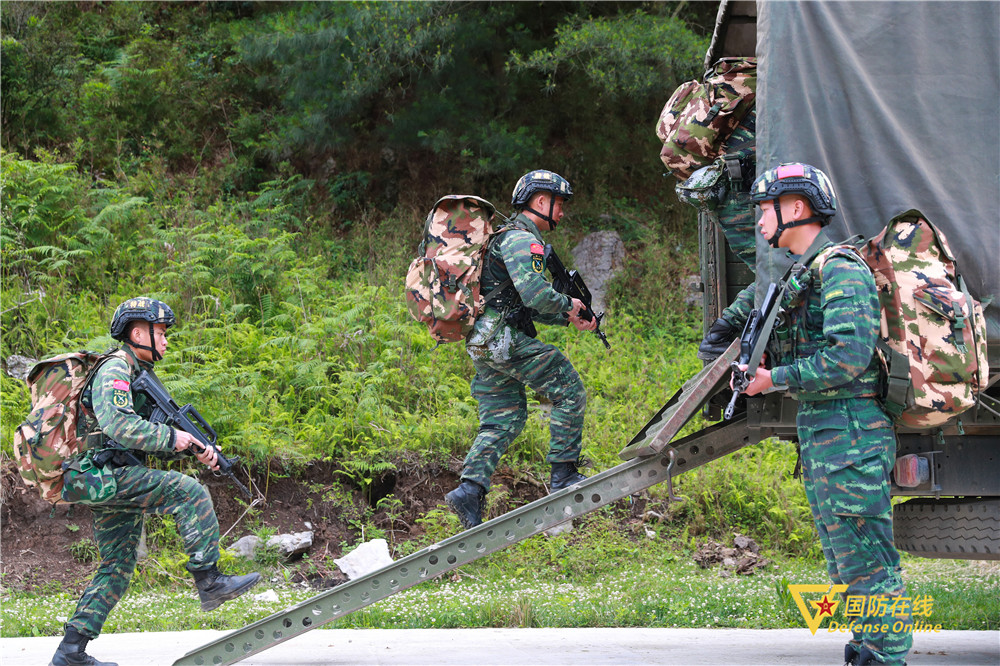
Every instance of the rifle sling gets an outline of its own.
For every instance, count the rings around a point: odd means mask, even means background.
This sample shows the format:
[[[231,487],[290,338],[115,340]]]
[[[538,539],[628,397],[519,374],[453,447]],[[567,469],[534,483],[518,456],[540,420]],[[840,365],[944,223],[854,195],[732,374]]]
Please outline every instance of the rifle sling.
[[[821,231],[800,258],[789,266],[780,280],[780,289],[776,297],[774,305],[766,316],[761,328],[761,333],[758,339],[758,343],[752,352],[749,360],[747,372],[753,372],[759,366],[773,329],[776,318],[781,309],[790,276],[794,272],[799,272],[803,267],[808,267],[823,247],[830,242],[825,232]]]

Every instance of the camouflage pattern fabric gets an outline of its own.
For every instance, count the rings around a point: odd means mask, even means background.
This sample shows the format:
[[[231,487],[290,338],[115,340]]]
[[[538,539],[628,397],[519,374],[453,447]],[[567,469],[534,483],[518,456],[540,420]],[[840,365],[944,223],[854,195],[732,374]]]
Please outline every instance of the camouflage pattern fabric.
[[[866,265],[856,253],[839,253],[820,264],[820,253],[811,263],[807,279],[822,289],[808,289],[803,303],[793,309],[788,326],[776,326],[775,337],[781,341],[777,346],[779,363],[771,372],[775,386],[783,386],[798,394],[799,400],[818,400],[878,395],[880,363],[874,352],[878,331],[879,311],[874,280]]]
[[[813,258],[807,283],[796,297],[803,301],[791,310],[777,361],[771,373],[776,387],[783,385],[798,393],[797,429],[802,454],[805,488],[833,583],[847,584],[850,595],[883,595],[893,598],[905,597],[905,587],[899,577],[899,556],[893,544],[889,473],[896,453],[892,425],[875,399],[879,368],[875,350],[879,311],[873,276],[858,256],[852,253],[836,253],[821,264]],[[893,619],[888,632],[861,632],[853,637],[891,664],[902,664],[912,642],[910,632],[892,632]],[[886,618],[864,618],[877,625],[885,624]],[[897,614],[908,620],[906,611]]]
[[[845,595],[884,598],[886,607],[893,610],[883,617],[868,599],[863,613],[856,624],[870,629],[854,632],[853,643],[867,647],[884,658],[886,664],[901,666],[912,644],[912,632],[894,630],[893,624],[901,621],[903,627],[911,622],[909,609],[905,601],[906,589],[900,575],[900,557],[893,544],[889,475],[895,458],[895,441],[892,425],[874,398],[851,398],[800,403],[797,424],[801,446],[803,481],[832,582],[848,585]],[[888,624],[888,631],[872,630]]]
[[[95,536],[102,560],[97,572],[85,591],[67,625],[92,639],[98,635],[109,613],[127,589],[136,564],[136,550],[145,513],[170,514],[174,517],[189,560],[187,567],[190,571],[207,569],[219,559],[219,528],[209,492],[196,479],[175,471],[152,470],[140,465],[113,468],[117,491],[108,500],[91,504]],[[124,350],[126,358],[113,358],[103,364],[85,389],[81,400],[94,415],[80,423],[80,428],[88,433],[87,446],[96,448],[109,437],[141,457],[145,451],[164,457],[173,457],[174,430],[163,424],[153,424],[145,420],[151,410],[142,394],[132,394],[130,383],[141,368],[152,368],[152,364],[139,361],[127,345]],[[81,485],[66,485],[63,498],[89,496],[90,476],[82,475],[66,482],[80,480]]]
[[[470,388],[479,405],[480,429],[465,460],[462,478],[473,481],[488,489],[491,477],[503,453],[522,430],[527,418],[526,385],[551,402],[549,462],[576,461],[580,455],[586,395],[582,381],[570,362],[557,348],[531,338],[509,324],[505,316],[520,303],[507,301],[499,307],[488,305],[467,340],[467,351],[477,371]],[[545,269],[542,238],[535,224],[522,213],[511,220],[512,227],[490,246],[483,273],[484,290],[503,283],[509,276],[520,302],[536,311],[534,318],[537,322],[565,325],[569,322],[564,313],[572,308],[571,298],[555,291],[544,278]]]
[[[497,335],[487,345],[466,347],[477,372],[471,383],[472,396],[478,401],[480,426],[477,436],[464,461],[462,479],[470,480],[488,489],[491,477],[504,453],[523,428],[527,418],[526,385],[551,402],[549,452],[546,458],[548,463],[576,461],[581,452],[586,394],[582,381],[570,362],[557,348],[534,339],[504,323]]]
[[[53,503],[60,503],[63,484],[62,463],[80,452],[85,447],[78,437],[79,409],[80,395],[97,365],[105,359],[105,355],[82,351],[57,356],[41,361],[33,366],[27,377],[31,395],[32,411],[17,430],[13,439],[13,449],[21,477],[28,487],[36,487],[44,500]]]
[[[743,182],[729,182],[729,194],[715,211],[716,220],[735,254],[754,271],[756,267],[756,230],[754,209],[749,192],[749,186],[755,178],[755,111],[751,109],[729,138],[725,150],[727,158],[730,154],[741,155]]]
[[[486,305],[467,339],[468,345],[483,345],[492,340],[510,312],[521,304],[535,311],[534,320],[540,323],[554,325],[566,325],[569,321],[563,314],[572,309],[572,298],[555,291],[545,278],[544,245],[541,234],[531,219],[523,214],[519,214],[506,224],[507,230],[490,243],[484,263],[482,278],[482,291],[487,294],[509,278],[512,282],[513,298],[499,298]]]
[[[209,493],[196,479],[178,472],[154,470],[139,466],[114,469],[117,486],[117,494],[106,502],[92,506],[95,539],[101,555],[101,563],[66,625],[91,638],[96,638],[100,633],[108,615],[128,588],[137,560],[136,554],[145,513],[168,514],[173,515],[189,559],[187,566],[189,571],[205,569],[219,560],[219,526]]]
[[[130,387],[140,362],[135,357],[131,349],[126,345],[124,350],[128,356],[128,361],[121,357],[112,358],[102,365],[82,393],[81,403],[93,416],[85,412],[78,430],[88,434],[97,432],[127,448],[154,453],[173,454],[174,430],[165,424],[154,424],[146,420],[146,395],[132,393]],[[103,444],[103,439],[98,437],[88,437],[86,448],[95,448]]]
[[[756,291],[756,282],[749,285],[738,293],[734,302],[724,309],[721,316],[725,319],[741,334],[744,327],[754,306],[754,302]]]
[[[414,319],[427,325],[432,337],[443,343],[463,340],[471,329],[481,309],[480,292],[481,259],[485,245],[492,232],[491,222],[495,212],[493,205],[482,199],[468,195],[450,195],[440,198],[425,220],[424,238],[419,249],[419,255],[410,265],[407,271],[405,293],[410,314]]]
[[[865,260],[874,272],[882,308],[881,337],[893,351],[908,358],[909,380],[905,396],[889,396],[901,411],[893,414],[896,422],[909,427],[922,428],[941,425],[975,404],[979,393],[989,375],[985,324],[981,304],[971,297],[956,270],[954,256],[944,235],[918,211],[910,210],[895,217],[880,234],[868,242],[864,249]]]
[[[687,82],[678,87],[663,108],[656,126],[657,137],[664,143],[661,153],[662,162],[679,179],[689,178],[694,170],[709,163],[719,155],[721,146],[754,103],[756,86],[756,58],[725,58],[718,61],[704,82],[696,80]]]

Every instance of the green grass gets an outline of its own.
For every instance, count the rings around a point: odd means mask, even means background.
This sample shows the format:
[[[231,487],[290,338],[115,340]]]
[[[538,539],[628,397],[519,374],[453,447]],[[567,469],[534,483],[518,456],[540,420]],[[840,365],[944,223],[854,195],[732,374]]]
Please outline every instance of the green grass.
[[[720,567],[701,569],[692,560],[690,551],[662,538],[634,543],[623,553],[625,541],[590,532],[585,540],[577,533],[550,538],[539,535],[443,576],[397,594],[328,625],[332,628],[541,627],[719,627],[763,629],[805,627],[805,622],[786,594],[779,593],[789,583],[817,584],[827,581],[824,565],[815,560],[774,557],[770,565],[751,576],[729,575]],[[203,629],[234,630],[311,598],[317,592],[286,583],[278,569],[256,591],[275,590],[278,602],[257,601],[251,593],[209,614],[200,612],[193,585],[181,583],[162,590],[133,591],[126,595],[108,619],[104,633]],[[922,619],[950,630],[1000,630],[1000,568],[981,562],[929,560],[904,556],[904,573],[910,597],[929,595],[933,600],[931,616]],[[0,634],[4,637],[59,635],[77,600],[72,594],[5,594],[0,612]]]

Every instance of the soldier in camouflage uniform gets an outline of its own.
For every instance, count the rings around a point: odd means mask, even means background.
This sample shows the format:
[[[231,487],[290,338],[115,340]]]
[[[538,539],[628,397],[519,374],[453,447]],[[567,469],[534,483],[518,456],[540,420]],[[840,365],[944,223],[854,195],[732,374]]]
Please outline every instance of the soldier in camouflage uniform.
[[[707,218],[722,230],[729,245],[737,256],[754,271],[756,263],[756,235],[752,204],[749,191],[755,177],[756,156],[755,149],[755,112],[752,108],[728,138],[722,155],[713,163],[697,171],[677,188],[679,198],[697,208],[701,219]],[[698,358],[711,362],[725,351],[740,331],[732,323],[733,317],[727,309],[711,326],[699,347]],[[750,302],[752,308],[755,291],[752,284],[739,293],[732,307],[740,309]]]
[[[121,350],[103,360],[82,393],[78,433],[86,442],[84,453],[68,464],[62,499],[91,505],[95,538],[103,560],[65,627],[65,635],[49,666],[83,665],[116,666],[93,658],[85,652],[86,644],[100,634],[106,618],[128,588],[137,560],[136,554],[145,513],[172,514],[189,558],[187,565],[195,580],[203,610],[211,610],[251,589],[260,579],[259,573],[230,577],[219,572],[219,526],[208,490],[192,477],[179,472],[150,469],[145,464],[147,454],[170,459],[184,452],[193,452],[200,462],[217,470],[217,456],[213,448],[204,449],[191,434],[148,421],[152,408],[144,394],[131,392],[130,385],[142,369],[150,370],[167,349],[166,329],[175,323],[174,314],[166,304],[149,298],[132,298],[119,305],[111,321],[111,337],[124,343]],[[113,475],[114,493],[95,492],[95,482],[107,488],[106,475]]]
[[[500,458],[525,425],[527,414],[525,385],[552,402],[548,461],[552,465],[550,487],[553,492],[586,478],[576,470],[581,449],[586,394],[581,379],[569,361],[555,346],[536,341],[534,322],[557,325],[573,324],[578,330],[593,330],[598,322],[581,320],[582,302],[555,291],[544,278],[545,265],[541,232],[555,228],[563,214],[562,205],[573,196],[568,181],[550,171],[536,170],[523,176],[513,189],[512,204],[520,212],[494,234],[487,247],[480,287],[487,303],[465,342],[476,372],[470,387],[479,404],[480,430],[465,460],[460,486],[446,495],[446,500],[466,529],[482,523],[483,501]]]
[[[893,541],[889,475],[896,454],[893,427],[878,401],[880,364],[875,351],[880,314],[874,278],[860,256],[849,250],[833,249],[823,230],[836,211],[836,199],[827,175],[811,166],[792,162],[768,171],[755,181],[750,195],[763,211],[757,227],[773,248],[787,248],[805,269],[796,281],[799,287],[786,299],[787,322],[777,327],[770,353],[777,355],[770,371],[761,365],[746,392],[749,396],[777,390],[794,392],[799,402],[797,424],[805,489],[833,583],[848,585],[846,595],[866,596],[866,613],[872,598],[884,597],[889,606],[906,594],[900,575],[900,558]],[[850,665],[902,664],[912,643],[911,631],[894,631],[894,624],[909,625],[907,609],[881,617],[877,612],[859,618],[859,624],[875,628],[856,632],[845,650],[845,661]]]

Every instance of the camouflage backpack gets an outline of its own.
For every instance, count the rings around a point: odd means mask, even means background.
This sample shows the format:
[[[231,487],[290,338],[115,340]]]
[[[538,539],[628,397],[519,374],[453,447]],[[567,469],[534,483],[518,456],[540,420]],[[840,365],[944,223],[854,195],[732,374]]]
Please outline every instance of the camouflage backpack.
[[[859,253],[873,272],[879,296],[881,315],[880,340],[877,346],[888,375],[883,399],[886,411],[898,425],[919,429],[940,426],[975,404],[988,376],[986,327],[981,304],[970,295],[964,280],[956,271],[954,256],[944,235],[918,211],[911,209],[894,217],[882,232],[865,243]],[[840,245],[820,253],[817,261],[824,262]]]
[[[756,58],[723,58],[716,63],[703,82],[696,80],[685,82],[678,87],[662,109],[656,128],[657,137],[664,142],[660,157],[667,168],[681,180],[687,179],[695,170],[712,162],[720,153],[726,140],[743,118],[754,105],[756,85]]]
[[[53,504],[61,502],[61,493],[63,485],[63,462],[79,453],[83,443],[77,436],[77,424],[81,411],[80,397],[85,386],[104,360],[117,354],[124,358],[124,353],[119,351],[103,354],[86,351],[80,351],[60,355],[37,362],[28,373],[27,380],[31,395],[32,410],[25,421],[17,428],[13,440],[13,449],[21,477],[27,486],[37,488],[42,498]]]
[[[463,340],[472,328],[482,307],[480,280],[485,247],[493,232],[492,221],[497,209],[488,201],[471,195],[447,195],[438,200],[427,215],[423,238],[418,251],[419,255],[409,266],[406,276],[406,297],[409,310],[414,319],[426,324],[432,336],[441,344]]]

